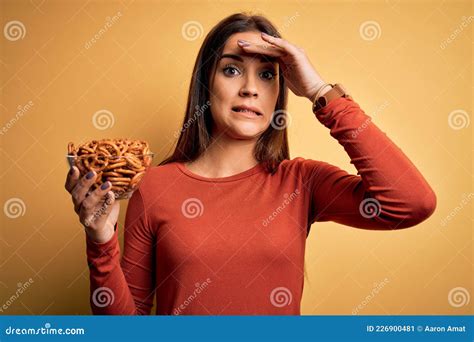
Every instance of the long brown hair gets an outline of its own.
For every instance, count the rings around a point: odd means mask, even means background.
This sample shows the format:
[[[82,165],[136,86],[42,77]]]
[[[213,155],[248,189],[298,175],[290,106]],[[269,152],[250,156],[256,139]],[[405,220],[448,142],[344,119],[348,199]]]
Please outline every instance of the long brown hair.
[[[227,39],[233,34],[239,32],[260,31],[276,37],[281,37],[276,28],[268,19],[259,15],[250,15],[243,13],[236,13],[225,18],[215,25],[207,35],[200,49],[196,59],[190,84],[185,115],[177,143],[173,154],[162,161],[159,165],[176,162],[194,161],[204,152],[211,142],[211,132],[213,121],[210,109],[210,82],[213,76],[212,72],[217,64],[218,58],[222,53]],[[279,92],[271,125],[257,140],[254,155],[257,161],[262,162],[267,172],[274,173],[282,160],[290,159],[286,125],[282,128],[280,119],[286,122],[286,111],[288,92],[280,65],[279,70]]]

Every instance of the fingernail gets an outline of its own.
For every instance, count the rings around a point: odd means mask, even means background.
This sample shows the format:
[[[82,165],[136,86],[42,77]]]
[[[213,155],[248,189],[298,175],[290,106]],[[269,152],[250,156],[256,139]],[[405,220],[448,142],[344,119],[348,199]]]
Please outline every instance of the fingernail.
[[[104,190],[108,188],[110,184],[109,182],[106,182],[101,185],[101,189]]]
[[[86,178],[87,179],[91,179],[94,175],[94,171],[91,171],[87,173]]]
[[[264,32],[261,32],[262,35],[266,36],[270,36],[270,35]]]
[[[238,44],[242,46],[249,46],[250,44],[250,43],[244,40],[238,40]]]

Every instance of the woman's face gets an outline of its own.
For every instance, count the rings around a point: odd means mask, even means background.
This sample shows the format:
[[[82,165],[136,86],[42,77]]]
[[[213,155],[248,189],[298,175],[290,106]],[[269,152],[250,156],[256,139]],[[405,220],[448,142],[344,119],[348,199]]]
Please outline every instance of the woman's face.
[[[214,121],[214,125],[212,134],[215,138],[223,133],[234,139],[257,139],[269,127],[279,93],[278,62],[268,56],[246,53],[237,43],[238,39],[246,40],[253,43],[264,44],[259,32],[252,31],[232,34],[227,41],[222,53],[218,58],[216,66],[214,79],[211,78],[210,99],[211,104],[210,108]]]

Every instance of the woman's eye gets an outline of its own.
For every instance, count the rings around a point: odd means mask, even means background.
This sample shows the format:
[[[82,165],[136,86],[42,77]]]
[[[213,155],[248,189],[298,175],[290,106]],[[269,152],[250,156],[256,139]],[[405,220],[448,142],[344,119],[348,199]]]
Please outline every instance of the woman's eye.
[[[270,71],[265,71],[260,74],[262,75],[264,79],[270,80],[275,78],[275,76],[276,76],[274,72]]]
[[[230,65],[228,65],[223,68],[223,73],[228,76],[235,76],[241,73],[239,69],[237,67]],[[261,77],[266,80],[271,80],[275,78],[276,74],[276,73],[270,70],[266,70],[266,71],[260,73],[260,77]]]
[[[234,67],[230,66],[226,67],[224,67],[223,72],[224,70],[224,74],[232,76],[236,75],[238,73],[233,73],[231,72],[235,72],[233,71],[238,72],[238,69]]]

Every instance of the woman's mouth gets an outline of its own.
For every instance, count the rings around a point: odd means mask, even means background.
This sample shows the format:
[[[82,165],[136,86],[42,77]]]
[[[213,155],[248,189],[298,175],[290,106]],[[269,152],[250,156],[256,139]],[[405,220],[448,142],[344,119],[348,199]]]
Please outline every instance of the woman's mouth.
[[[252,118],[256,118],[263,115],[258,111],[256,109],[243,106],[235,106],[237,107],[232,107],[232,111],[246,117]]]

